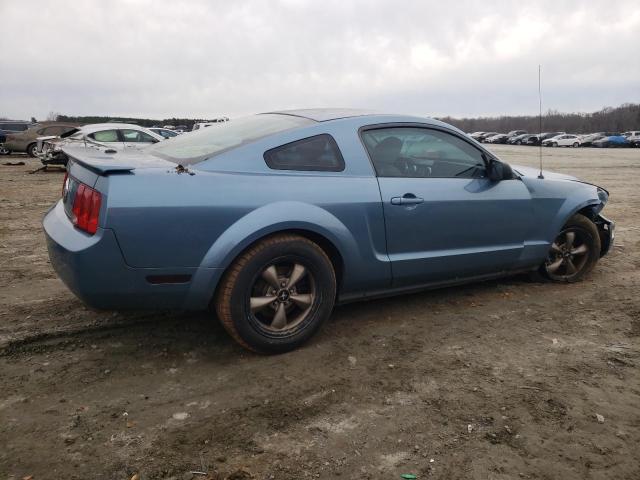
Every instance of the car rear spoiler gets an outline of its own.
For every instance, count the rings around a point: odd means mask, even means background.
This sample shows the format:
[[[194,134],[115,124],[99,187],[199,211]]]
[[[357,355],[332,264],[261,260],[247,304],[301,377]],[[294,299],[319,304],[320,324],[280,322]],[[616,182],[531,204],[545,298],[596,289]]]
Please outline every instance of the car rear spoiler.
[[[116,173],[127,173],[139,168],[159,168],[164,167],[175,168],[175,164],[168,161],[139,152],[124,152],[106,148],[99,148],[87,145],[87,147],[81,146],[67,146],[62,150],[68,157],[70,162],[76,163],[89,170],[99,175],[104,176]]]

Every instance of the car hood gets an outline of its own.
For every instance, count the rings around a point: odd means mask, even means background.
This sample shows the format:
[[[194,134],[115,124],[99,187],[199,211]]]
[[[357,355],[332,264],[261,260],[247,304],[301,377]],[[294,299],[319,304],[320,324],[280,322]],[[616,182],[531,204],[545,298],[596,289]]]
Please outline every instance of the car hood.
[[[516,165],[512,165],[513,170],[515,171],[523,177],[534,178],[538,177],[540,170],[535,168],[524,166]],[[543,175],[545,179],[556,180],[581,181],[578,178],[570,175],[564,174],[543,170]]]

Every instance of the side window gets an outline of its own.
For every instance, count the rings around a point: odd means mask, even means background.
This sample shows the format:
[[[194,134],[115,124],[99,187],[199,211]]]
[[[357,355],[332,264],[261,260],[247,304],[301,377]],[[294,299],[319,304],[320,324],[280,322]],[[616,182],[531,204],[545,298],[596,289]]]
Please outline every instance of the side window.
[[[433,129],[413,127],[391,127],[378,129],[366,130],[362,133],[362,138],[379,177],[445,178],[481,178],[486,175],[485,164],[481,151],[454,135]]]
[[[264,160],[271,169],[285,170],[316,171],[331,171],[335,172],[344,170],[345,166],[344,160],[334,138],[327,134],[322,134],[293,142],[270,150],[264,153]]]
[[[122,130],[123,137],[125,142],[150,143],[156,143],[157,141],[155,138],[143,132],[135,130]]]
[[[105,131],[101,131],[88,135],[91,138],[99,142],[119,142],[117,131],[115,130],[107,130]]]

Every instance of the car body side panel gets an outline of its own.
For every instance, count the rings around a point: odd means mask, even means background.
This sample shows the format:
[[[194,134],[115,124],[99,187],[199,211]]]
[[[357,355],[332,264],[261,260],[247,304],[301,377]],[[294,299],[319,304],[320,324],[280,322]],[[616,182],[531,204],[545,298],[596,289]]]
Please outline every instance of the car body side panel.
[[[181,267],[224,268],[245,248],[256,239],[275,232],[294,229],[310,231],[329,239],[340,252],[345,263],[343,285],[346,290],[365,289],[373,283],[390,281],[390,271],[385,251],[383,214],[377,182],[374,177],[343,177],[335,175],[302,174],[290,175],[235,175],[200,172],[190,175],[155,169],[136,173],[109,177],[109,206],[105,226],[113,229],[128,265],[136,268]],[[147,175],[147,181],[141,181],[140,175]]]

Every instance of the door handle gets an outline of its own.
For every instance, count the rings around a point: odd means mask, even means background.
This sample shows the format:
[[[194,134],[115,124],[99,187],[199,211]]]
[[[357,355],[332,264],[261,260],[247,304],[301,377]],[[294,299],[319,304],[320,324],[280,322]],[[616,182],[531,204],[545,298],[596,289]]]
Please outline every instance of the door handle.
[[[420,197],[416,197],[415,195],[410,193],[406,193],[401,197],[391,197],[391,205],[415,205],[423,203],[424,199]]]

